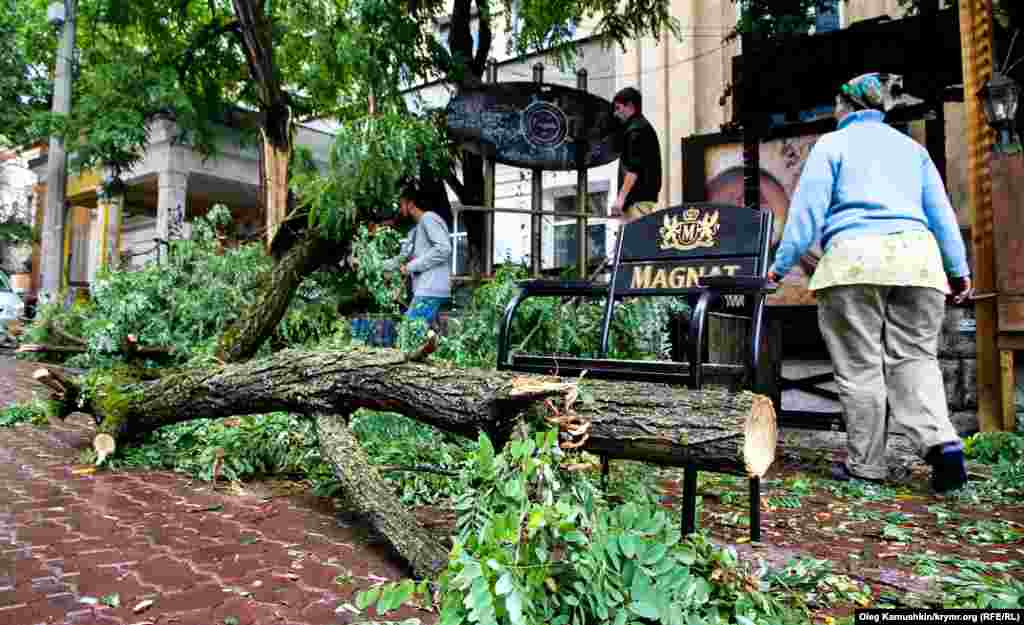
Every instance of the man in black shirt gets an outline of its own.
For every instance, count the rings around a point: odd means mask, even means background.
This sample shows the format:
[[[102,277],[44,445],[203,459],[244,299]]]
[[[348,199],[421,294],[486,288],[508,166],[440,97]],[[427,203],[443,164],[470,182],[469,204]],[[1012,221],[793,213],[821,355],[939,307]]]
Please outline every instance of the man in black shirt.
[[[660,144],[657,135],[649,122],[642,114],[642,96],[635,88],[627,87],[618,92],[613,99],[614,113],[623,126],[618,178],[619,192],[614,206],[616,214],[622,213],[630,221],[656,210],[662,180]]]

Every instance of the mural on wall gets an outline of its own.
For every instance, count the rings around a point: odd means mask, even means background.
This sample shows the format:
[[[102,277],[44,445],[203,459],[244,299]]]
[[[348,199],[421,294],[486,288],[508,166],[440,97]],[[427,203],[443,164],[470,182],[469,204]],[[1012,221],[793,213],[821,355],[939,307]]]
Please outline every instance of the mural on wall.
[[[819,135],[808,135],[769,141],[760,145],[760,203],[773,211],[775,218],[772,242],[772,255],[780,242],[790,205],[803,165]],[[708,146],[704,155],[707,201],[744,205],[742,142]],[[816,305],[813,293],[807,287],[816,266],[823,253],[820,244],[815,244],[783,279],[778,291],[768,297],[768,305]]]

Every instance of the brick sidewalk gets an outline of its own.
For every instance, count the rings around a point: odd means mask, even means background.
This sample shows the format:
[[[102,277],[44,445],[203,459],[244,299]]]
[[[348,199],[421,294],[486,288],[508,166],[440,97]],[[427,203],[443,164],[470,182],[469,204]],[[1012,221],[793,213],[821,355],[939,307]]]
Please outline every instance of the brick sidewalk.
[[[67,423],[43,428],[24,426],[0,429],[0,625],[70,624],[233,625],[349,623],[352,616],[335,610],[344,602],[354,602],[355,592],[383,579],[399,579],[404,571],[378,546],[368,546],[357,532],[338,523],[330,501],[303,495],[269,499],[255,495],[231,495],[212,492],[209,485],[172,472],[90,472],[76,460],[90,445],[93,427],[90,417],[75,414]],[[0,356],[0,403],[29,398],[35,384],[30,378],[34,365]],[[135,613],[134,608],[148,599],[153,604]],[[405,611],[388,618],[416,616]]]

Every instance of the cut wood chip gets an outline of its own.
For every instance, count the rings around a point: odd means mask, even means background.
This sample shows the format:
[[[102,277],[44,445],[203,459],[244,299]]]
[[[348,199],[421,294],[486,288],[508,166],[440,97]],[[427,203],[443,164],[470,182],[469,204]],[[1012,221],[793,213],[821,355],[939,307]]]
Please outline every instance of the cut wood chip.
[[[151,599],[141,601],[133,607],[133,613],[140,613],[145,610],[152,606],[155,602]]]
[[[744,427],[743,456],[748,474],[752,477],[763,477],[774,461],[778,438],[776,415],[773,403],[768,397],[761,395],[755,395]]]
[[[105,459],[115,451],[116,445],[114,438],[110,434],[104,433],[99,433],[94,437],[93,446],[97,454],[97,465],[102,464]]]

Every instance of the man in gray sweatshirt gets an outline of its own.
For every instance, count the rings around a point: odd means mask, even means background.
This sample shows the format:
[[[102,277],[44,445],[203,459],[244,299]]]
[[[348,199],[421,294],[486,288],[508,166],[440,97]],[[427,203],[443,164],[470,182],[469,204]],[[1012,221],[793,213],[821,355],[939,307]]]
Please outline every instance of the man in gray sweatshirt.
[[[402,192],[399,202],[399,213],[402,218],[412,219],[416,225],[402,243],[399,255],[385,262],[385,268],[391,270],[398,269],[401,273],[412,277],[413,299],[406,313],[408,319],[421,318],[431,326],[436,322],[441,307],[450,296],[451,254],[452,250],[449,230],[443,219],[436,213],[423,210],[418,203],[418,193],[415,186],[407,186]]]

